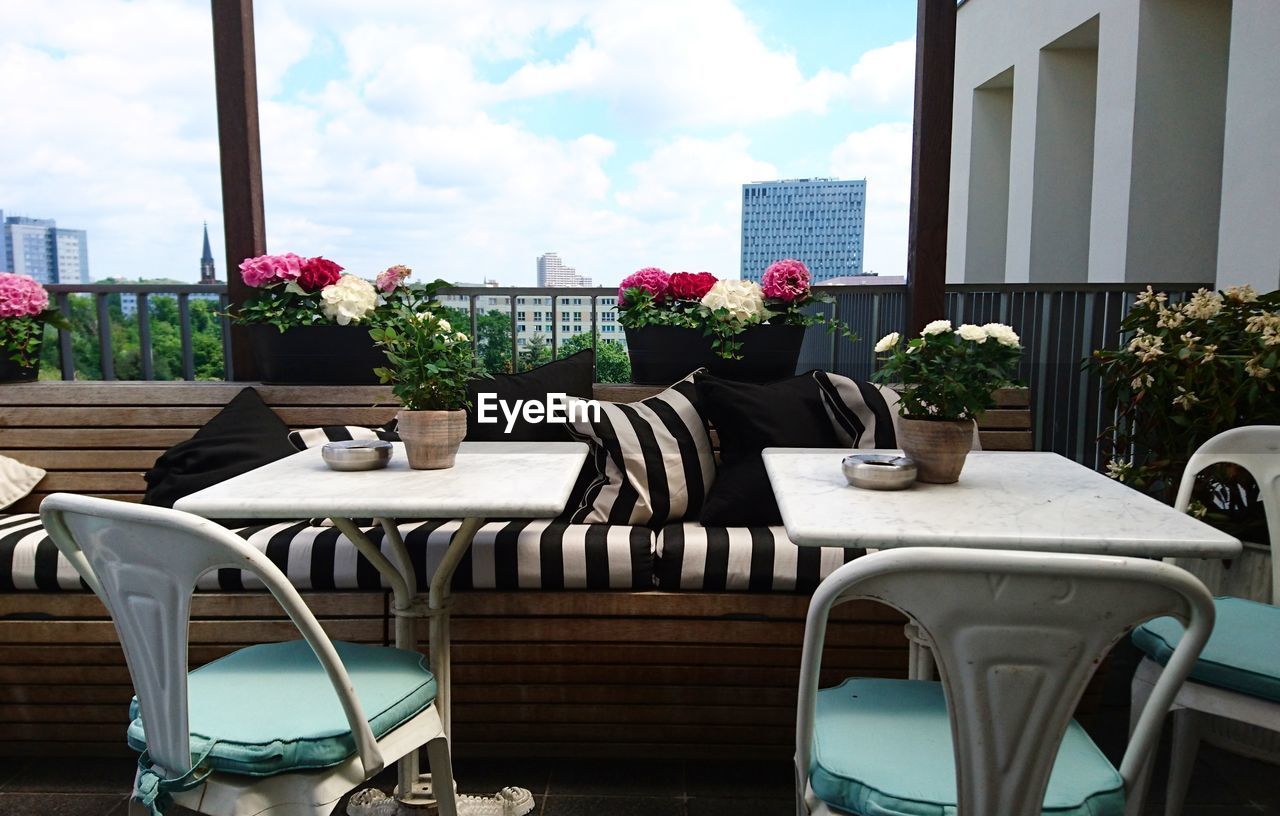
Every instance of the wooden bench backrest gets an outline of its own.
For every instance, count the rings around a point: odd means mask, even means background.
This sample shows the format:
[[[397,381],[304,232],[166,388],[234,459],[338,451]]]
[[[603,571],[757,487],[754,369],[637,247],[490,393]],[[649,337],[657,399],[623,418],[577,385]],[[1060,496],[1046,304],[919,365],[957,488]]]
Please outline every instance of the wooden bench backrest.
[[[392,401],[389,388],[378,386],[300,386],[202,382],[46,382],[0,385],[0,454],[49,471],[32,494],[2,512],[33,512],[48,493],[66,491],[138,502],[146,489],[142,475],[167,448],[189,437],[247,385],[252,385],[291,429],[330,425],[378,425],[393,417],[396,408],[371,406]],[[1032,441],[1028,392],[1024,389],[1004,389],[997,393],[998,408],[987,413],[979,423],[983,447],[989,450],[1031,450]],[[596,398],[608,401],[635,401],[659,392],[660,387],[602,384],[596,386]]]

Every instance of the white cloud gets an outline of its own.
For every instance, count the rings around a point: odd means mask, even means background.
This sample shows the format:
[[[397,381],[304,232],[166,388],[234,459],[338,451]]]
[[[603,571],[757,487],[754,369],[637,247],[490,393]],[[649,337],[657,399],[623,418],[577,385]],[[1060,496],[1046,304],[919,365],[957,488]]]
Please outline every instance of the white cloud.
[[[867,178],[866,211],[864,226],[864,271],[887,275],[905,275],[909,218],[912,138],[912,126],[910,122],[883,123],[851,134],[831,152],[831,173],[841,178]]]
[[[510,285],[532,283],[535,256],[550,249],[605,284],[644,264],[737,274],[742,182],[776,177],[786,157],[764,154],[752,139],[754,124],[807,113],[874,109],[899,120],[910,107],[912,47],[910,41],[867,52],[855,64],[805,72],[789,49],[768,43],[745,12],[729,0],[654,0],[642,6],[628,0],[434,0],[430,3],[356,5],[345,0],[284,0],[257,4],[256,34],[269,249],[327,255],[362,275],[401,261],[417,267],[420,275],[473,282],[490,276]],[[0,75],[29,91],[8,97],[4,129],[9,161],[0,173],[0,206],[6,213],[56,217],[63,226],[89,228],[91,274],[195,278],[200,221],[208,219],[216,252],[221,218],[210,12],[201,0],[53,0],[37,4],[0,4]],[[855,132],[829,155],[832,173],[869,179],[867,266],[889,275],[905,253],[905,182],[899,183],[903,132],[909,159],[910,126],[892,125]],[[551,128],[534,116],[524,123],[512,107],[557,113],[561,104],[583,102],[612,109],[617,123],[594,132],[586,126]],[[568,44],[564,54],[546,53],[549,39]],[[321,77],[299,86],[292,71]]]

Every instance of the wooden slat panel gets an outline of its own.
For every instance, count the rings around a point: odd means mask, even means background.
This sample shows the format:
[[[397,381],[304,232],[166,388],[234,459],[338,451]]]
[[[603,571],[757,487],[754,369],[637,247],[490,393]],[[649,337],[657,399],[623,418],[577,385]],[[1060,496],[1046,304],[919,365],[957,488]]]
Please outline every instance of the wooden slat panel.
[[[41,490],[31,494],[5,509],[5,513],[34,513],[38,511],[40,502],[54,490],[48,492]],[[88,492],[78,491],[83,495],[89,495],[118,501],[141,502],[143,496],[143,492],[122,493]]]
[[[109,493],[114,492],[145,492],[146,484],[141,471],[51,471],[37,485],[38,489],[45,492],[67,491],[80,493],[87,492]]]
[[[95,450],[18,450],[0,449],[0,456],[19,458],[23,463],[48,470],[137,470],[144,471],[152,467],[157,459],[164,453],[164,449],[122,450],[107,451]]]
[[[65,593],[20,592],[16,593],[0,593],[0,618],[17,615],[51,617],[66,620],[77,618],[107,620],[108,615],[100,600],[92,593]],[[229,617],[284,617],[278,604],[267,592],[228,593],[198,592],[192,599],[192,619]],[[386,613],[386,593],[379,591],[354,592],[344,591],[327,592],[305,591],[300,594],[317,618],[379,616]]]
[[[1034,449],[1034,435],[1029,431],[980,431],[979,435],[982,448],[988,451],[1030,451]]]
[[[5,429],[0,441],[6,448],[19,449],[29,448],[46,450],[53,449],[166,449],[191,437],[193,433],[192,429],[163,429],[91,428],[24,429]]]
[[[978,426],[980,430],[1025,430],[1031,428],[1031,414],[1029,410],[1019,409],[993,409],[985,412],[978,417]]]
[[[339,387],[274,385],[254,383],[180,382],[119,382],[49,382],[22,384],[9,384],[0,390],[0,405],[19,406],[194,406],[198,405],[221,406],[226,404],[246,386],[253,386],[268,404],[274,406],[347,406],[366,407],[378,404],[394,404],[394,399],[389,386],[343,386]]]
[[[65,427],[178,428],[198,429],[221,410],[219,406],[201,407],[116,407],[105,410],[100,407],[9,407],[0,413],[0,427],[18,428],[22,427],[45,428]],[[281,407],[275,409],[276,414],[290,427],[310,427],[339,424],[358,425],[375,425],[384,423],[395,416],[396,408],[348,407]]]

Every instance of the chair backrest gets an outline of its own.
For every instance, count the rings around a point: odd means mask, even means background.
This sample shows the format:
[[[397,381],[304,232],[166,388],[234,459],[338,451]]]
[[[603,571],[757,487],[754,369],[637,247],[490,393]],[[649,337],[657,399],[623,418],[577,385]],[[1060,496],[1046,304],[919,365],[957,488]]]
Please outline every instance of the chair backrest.
[[[188,715],[188,629],[191,596],[199,576],[212,569],[229,566],[256,574],[300,630],[327,673],[342,704],[367,775],[379,773],[384,763],[349,677],[327,635],[285,575],[262,554],[225,529],[202,518],[173,510],[69,494],[52,494],[41,504],[41,516],[46,532],[107,607],[121,641],[145,725],[148,750],[154,763],[172,777],[190,770],[192,763]]]
[[[949,709],[955,753],[959,814],[1040,815],[1049,775],[1062,738],[1087,683],[1110,648],[1134,626],[1156,616],[1173,615],[1190,627],[1151,695],[1119,769],[1128,790],[1153,747],[1160,722],[1208,637],[1215,612],[1209,592],[1188,572],[1159,562],[1119,557],[922,547],[885,550],[837,568],[818,588],[811,603],[806,626],[798,705],[796,771],[802,794],[810,769],[814,711],[826,621],[833,605],[860,598],[877,600],[897,609],[916,622],[931,641]]]
[[[1187,511],[1191,498],[1196,476],[1211,465],[1222,463],[1236,464],[1249,472],[1259,485],[1269,536],[1272,573],[1272,605],[1280,605],[1280,425],[1256,425],[1232,429],[1216,435],[1201,445],[1191,457],[1184,471],[1175,503],[1176,510]]]

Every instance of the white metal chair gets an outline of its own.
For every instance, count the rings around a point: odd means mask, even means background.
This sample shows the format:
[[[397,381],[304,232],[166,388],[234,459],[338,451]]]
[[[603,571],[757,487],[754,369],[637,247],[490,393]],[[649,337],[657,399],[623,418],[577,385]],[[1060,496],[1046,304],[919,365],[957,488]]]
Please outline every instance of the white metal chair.
[[[1204,443],[1190,459],[1182,477],[1174,507],[1187,511],[1197,474],[1217,463],[1233,463],[1247,470],[1259,484],[1270,540],[1272,579],[1271,605],[1238,598],[1215,598],[1218,621],[1210,641],[1173,703],[1172,749],[1166,795],[1165,816],[1181,815],[1206,717],[1221,717],[1280,732],[1280,426],[1249,426],[1222,432]],[[1131,691],[1135,707],[1141,705],[1162,673],[1164,661],[1183,633],[1176,621],[1158,620],[1137,629],[1133,640],[1146,655],[1135,674]]]
[[[1214,609],[1206,588],[1188,572],[1162,563],[1132,558],[949,548],[905,548],[874,553],[840,567],[818,587],[808,611],[800,680],[796,737],[797,814],[1024,816],[1045,812],[1110,816],[1141,805],[1134,784],[1158,737],[1161,718],[1212,629]],[[1138,622],[1169,613],[1189,624],[1189,632],[1154,691],[1117,771],[1071,717],[1088,681],[1109,649]],[[911,618],[931,640],[941,681],[852,678],[834,688],[818,690],[821,655],[830,610],[839,603],[866,598],[890,605]]]
[[[425,744],[436,781],[441,814],[456,816],[448,743],[434,703],[436,684],[421,655],[396,649],[331,641],[286,576],[265,557],[229,531],[199,517],[177,511],[67,494],[53,494],[41,504],[41,517],[49,536],[108,608],[120,639],[137,696],[127,739],[141,754],[131,808],[150,807],[153,814],[174,803],[205,814],[329,814],[341,797],[411,751]],[[190,599],[199,575],[221,566],[256,573],[297,627],[305,641],[253,645],[187,673]]]

